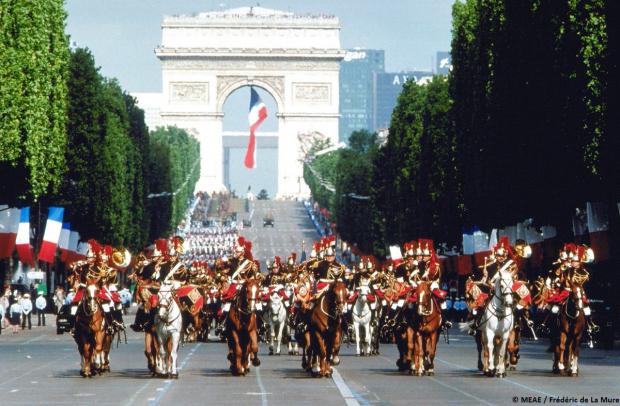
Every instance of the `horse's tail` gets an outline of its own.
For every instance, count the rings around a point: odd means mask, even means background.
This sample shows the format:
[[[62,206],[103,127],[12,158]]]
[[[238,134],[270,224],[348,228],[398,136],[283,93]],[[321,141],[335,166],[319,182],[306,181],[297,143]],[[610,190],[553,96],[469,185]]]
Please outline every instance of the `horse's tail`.
[[[464,333],[468,332],[471,326],[470,322],[459,322],[458,325],[459,330]]]

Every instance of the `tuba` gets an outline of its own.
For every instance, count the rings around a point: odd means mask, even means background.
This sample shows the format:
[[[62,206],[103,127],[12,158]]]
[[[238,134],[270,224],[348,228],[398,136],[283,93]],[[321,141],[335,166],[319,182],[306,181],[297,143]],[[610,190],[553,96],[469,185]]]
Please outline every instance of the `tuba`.
[[[123,271],[127,269],[131,263],[131,256],[130,252],[126,249],[120,250],[114,249],[110,259],[110,266],[115,269],[119,271]]]

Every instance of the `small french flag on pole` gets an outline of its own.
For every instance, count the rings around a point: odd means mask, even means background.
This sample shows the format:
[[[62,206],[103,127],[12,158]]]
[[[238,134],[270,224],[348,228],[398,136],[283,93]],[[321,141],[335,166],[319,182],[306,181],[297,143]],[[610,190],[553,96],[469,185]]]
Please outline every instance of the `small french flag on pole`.
[[[62,228],[62,223],[64,212],[64,208],[58,207],[50,207],[44,235],[38,258],[41,261],[53,264],[57,246],[60,238]]]
[[[25,207],[20,209],[20,220],[16,240],[16,248],[21,262],[34,267],[34,262],[32,250],[30,243],[30,226],[29,222],[30,218],[30,207]]]
[[[251,169],[256,168],[256,142],[255,131],[267,117],[267,109],[260,97],[253,87],[250,87],[251,93],[250,107],[248,121],[249,119],[250,135],[248,146],[244,161],[245,168]]]

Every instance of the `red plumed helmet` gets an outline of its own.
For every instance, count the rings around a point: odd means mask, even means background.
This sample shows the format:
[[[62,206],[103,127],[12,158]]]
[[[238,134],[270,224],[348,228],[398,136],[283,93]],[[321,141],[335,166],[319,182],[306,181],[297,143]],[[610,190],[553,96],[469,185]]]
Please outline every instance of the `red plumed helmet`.
[[[274,259],[274,264],[278,265],[278,267],[281,263],[281,258],[279,256],[275,256]]]
[[[166,255],[168,251],[168,243],[166,239],[159,239],[155,241],[155,247],[157,252],[154,252],[154,256],[159,256]]]
[[[511,246],[510,245],[509,240],[507,236],[502,236],[498,242],[494,247],[493,250],[495,255],[499,255],[504,256],[508,255],[511,256],[513,255]]]
[[[87,257],[92,258],[93,258],[100,255],[102,251],[102,246],[94,239],[90,239],[87,241],[88,247]]]

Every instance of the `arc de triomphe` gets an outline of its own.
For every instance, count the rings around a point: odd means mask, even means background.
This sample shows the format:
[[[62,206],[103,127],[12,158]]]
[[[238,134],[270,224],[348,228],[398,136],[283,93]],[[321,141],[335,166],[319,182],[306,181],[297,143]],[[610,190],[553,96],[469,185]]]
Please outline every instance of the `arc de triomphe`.
[[[223,189],[223,105],[229,95],[238,88],[249,85],[261,87],[270,93],[276,101],[278,112],[278,196],[295,196],[308,193],[303,178],[299,136],[318,132],[331,139],[334,145],[338,142],[339,97],[339,65],[345,53],[340,47],[338,18],[333,16],[313,15],[301,15],[258,7],[244,7],[228,10],[202,13],[191,16],[165,16],[162,25],[162,44],[154,51],[162,65],[163,93],[134,93],[140,106],[145,109],[148,127],[174,125],[186,129],[201,142],[201,176],[196,189],[210,191]]]

